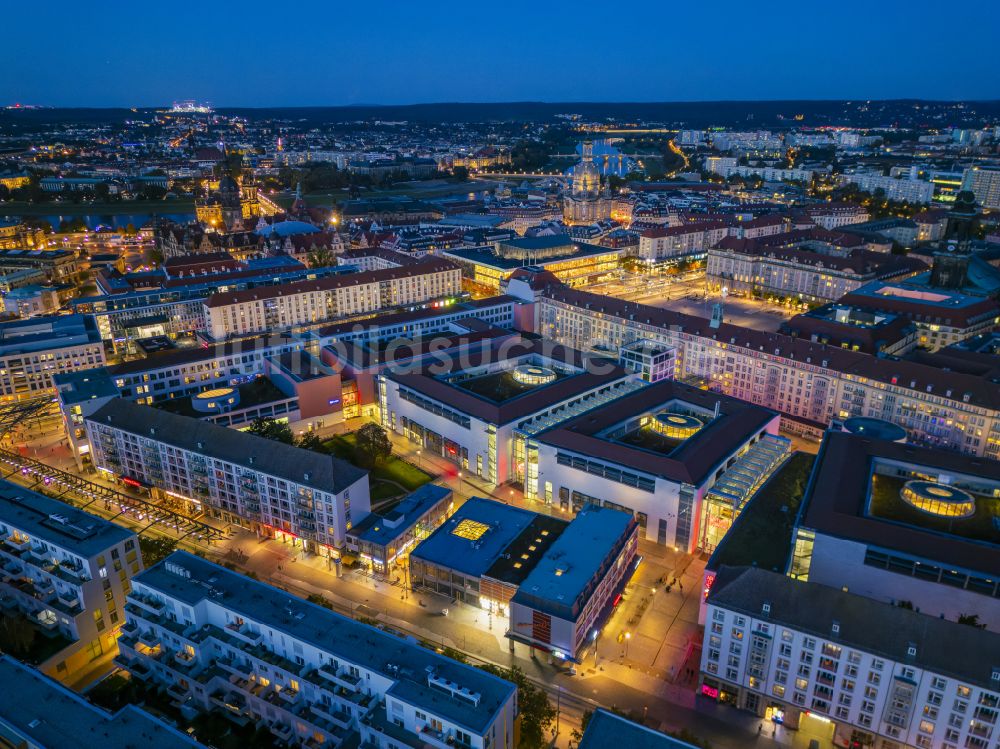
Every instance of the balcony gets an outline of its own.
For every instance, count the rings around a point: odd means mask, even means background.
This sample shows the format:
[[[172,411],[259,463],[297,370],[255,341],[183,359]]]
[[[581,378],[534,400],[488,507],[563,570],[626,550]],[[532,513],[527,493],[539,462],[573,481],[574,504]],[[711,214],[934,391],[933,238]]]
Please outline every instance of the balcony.
[[[445,732],[434,729],[430,725],[426,725],[420,729],[419,737],[428,744],[439,749],[451,749],[448,740],[448,736]]]
[[[50,556],[40,549],[30,547],[27,552],[21,557],[26,561],[37,566],[41,567],[52,566],[53,560]]]
[[[240,662],[228,659],[220,659],[216,661],[216,665],[225,671],[234,676],[249,680],[252,676],[254,672],[252,666],[245,662]]]
[[[0,569],[0,578],[3,582],[8,583],[23,576],[24,572],[24,568],[21,564],[11,561],[7,561]]]
[[[301,695],[299,691],[290,687],[286,687],[277,691],[278,697],[289,706],[293,706],[297,704],[301,701]]]
[[[164,602],[155,598],[133,592],[128,597],[129,602],[134,604],[138,607],[158,616],[164,612],[166,607]]]
[[[360,680],[360,676],[355,676],[343,669],[339,672],[335,672],[326,667],[319,667],[316,672],[319,677],[336,686],[351,691],[357,691]]]
[[[189,670],[197,663],[197,659],[195,655],[183,650],[179,650],[174,653],[173,658],[175,664],[183,670]]]
[[[262,639],[262,633],[253,631],[247,623],[243,622],[234,622],[226,625],[225,629],[227,633],[252,646],[260,645]]]
[[[139,659],[134,659],[126,664],[124,667],[128,670],[131,675],[143,681],[148,680],[152,675],[152,668],[150,664],[143,660]]]
[[[91,580],[86,571],[80,566],[64,561],[56,564],[51,573],[64,581],[75,584],[81,584]]]
[[[294,730],[291,725],[281,723],[276,721],[276,722],[269,726],[269,731],[280,741],[288,743],[292,740],[295,735]]]
[[[331,705],[315,704],[309,705],[309,711],[316,717],[328,721],[342,729],[349,730],[352,724],[352,717],[350,713],[344,710],[340,710]]]
[[[31,547],[31,540],[24,537],[19,537],[11,536],[3,542],[17,552],[23,552],[27,550]]]
[[[161,639],[159,634],[149,630],[141,633],[137,639],[139,643],[152,650],[153,650],[161,646]]]
[[[55,631],[58,627],[58,621],[52,612],[44,609],[35,613],[30,618],[36,625],[49,632]]]
[[[184,686],[179,683],[175,683],[166,689],[167,694],[172,700],[175,707],[179,707],[188,701],[192,698],[192,693],[189,687]]]

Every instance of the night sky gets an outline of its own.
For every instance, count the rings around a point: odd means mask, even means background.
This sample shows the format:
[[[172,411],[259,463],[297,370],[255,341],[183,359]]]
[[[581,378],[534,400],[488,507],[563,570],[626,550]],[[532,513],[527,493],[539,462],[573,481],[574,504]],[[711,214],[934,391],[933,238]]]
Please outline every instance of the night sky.
[[[548,0],[491,2],[383,1],[278,2],[214,0],[137,2],[64,0],[3,2],[5,34],[0,50],[0,105],[17,102],[55,106],[158,106],[190,97],[217,106],[269,106],[528,101],[662,101],[883,98],[1000,99],[1000,56],[996,52],[1000,2],[948,6],[923,0],[762,2],[719,0],[704,2],[553,2]]]

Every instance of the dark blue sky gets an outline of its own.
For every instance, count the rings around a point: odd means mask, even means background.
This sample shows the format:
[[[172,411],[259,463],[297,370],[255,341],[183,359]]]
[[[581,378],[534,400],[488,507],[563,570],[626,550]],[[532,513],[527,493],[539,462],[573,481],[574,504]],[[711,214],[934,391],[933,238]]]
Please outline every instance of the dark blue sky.
[[[665,0],[620,2],[353,0],[298,1],[160,0],[151,1],[13,0],[4,3],[4,40],[0,48],[0,101],[70,106],[155,106],[190,97],[222,106],[327,105],[377,103],[540,101],[644,101],[860,98],[1000,98],[1000,56],[996,52],[1000,2],[948,6],[926,0],[837,0],[669,2]]]

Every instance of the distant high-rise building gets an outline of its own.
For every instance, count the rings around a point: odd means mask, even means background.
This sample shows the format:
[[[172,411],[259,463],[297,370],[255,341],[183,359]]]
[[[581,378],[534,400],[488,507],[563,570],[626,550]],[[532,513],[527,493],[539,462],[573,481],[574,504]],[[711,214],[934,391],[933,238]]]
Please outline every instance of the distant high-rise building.
[[[964,171],[962,189],[970,191],[975,195],[976,202],[986,210],[1000,210],[1000,167],[992,166],[973,166]]]

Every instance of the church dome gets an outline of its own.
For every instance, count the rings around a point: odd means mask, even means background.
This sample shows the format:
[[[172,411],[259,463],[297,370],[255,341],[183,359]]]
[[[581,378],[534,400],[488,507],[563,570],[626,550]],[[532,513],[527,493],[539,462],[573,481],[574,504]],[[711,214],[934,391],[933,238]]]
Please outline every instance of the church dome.
[[[572,195],[577,198],[595,198],[599,196],[601,185],[600,171],[593,161],[593,144],[589,141],[585,141],[583,145],[583,159],[573,168],[572,179]]]
[[[218,192],[223,194],[228,193],[239,193],[239,187],[234,179],[227,173],[220,178],[219,183]]]

